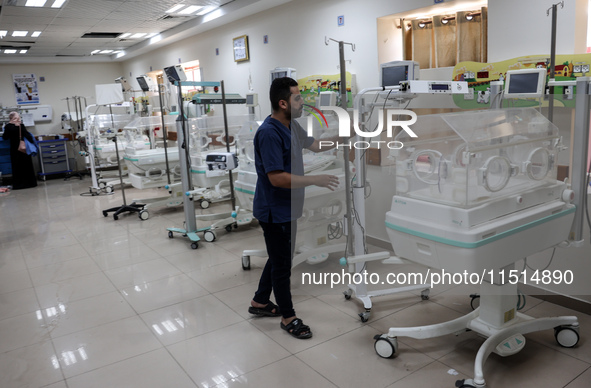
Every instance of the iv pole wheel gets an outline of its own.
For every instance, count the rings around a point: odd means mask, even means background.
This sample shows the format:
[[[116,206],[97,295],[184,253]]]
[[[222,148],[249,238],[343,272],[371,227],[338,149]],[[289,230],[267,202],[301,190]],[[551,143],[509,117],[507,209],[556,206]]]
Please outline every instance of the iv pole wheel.
[[[426,289],[421,291],[421,299],[424,300],[429,300],[430,289]]]
[[[216,236],[215,232],[208,230],[204,232],[204,239],[208,242],[212,242],[216,240]]]
[[[567,348],[571,348],[577,345],[579,341],[578,327],[566,326],[559,326],[554,329],[555,338],[558,344],[563,347]]]
[[[108,216],[108,212],[104,211],[102,213],[104,217],[107,217]]]
[[[113,215],[113,219],[116,220],[118,220],[118,216],[117,215]]]
[[[371,313],[368,311],[361,313],[358,314],[361,320],[361,322],[365,323],[366,322],[369,320],[370,316]]]
[[[353,290],[349,289],[343,292],[343,293],[346,300],[350,300],[352,295],[352,291]]]
[[[374,348],[376,352],[380,357],[385,358],[392,358],[397,351],[398,346],[397,342],[397,338],[390,338],[385,335],[377,335],[373,338],[376,340],[374,344]]]
[[[245,255],[243,256],[242,257],[242,266],[243,270],[250,270],[250,256]]]
[[[143,220],[147,220],[149,218],[149,214],[148,210],[141,210],[138,214],[140,219]]]
[[[202,209],[206,209],[210,207],[210,202],[206,200],[201,200],[200,202],[200,206]]]
[[[193,249],[197,249],[198,248],[198,244],[197,242],[193,242],[191,245],[192,250]]]
[[[168,235],[169,238],[173,238],[174,236],[174,234],[171,230],[170,232],[169,230]]]

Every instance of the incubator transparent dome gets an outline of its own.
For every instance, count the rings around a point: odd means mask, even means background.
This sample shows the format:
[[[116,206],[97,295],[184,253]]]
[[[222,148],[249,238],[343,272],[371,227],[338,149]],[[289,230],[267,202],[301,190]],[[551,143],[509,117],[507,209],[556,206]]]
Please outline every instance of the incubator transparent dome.
[[[559,129],[533,108],[508,109],[479,111],[421,116],[411,128],[419,137],[413,138],[403,131],[395,138],[404,144],[403,149],[391,151],[396,163],[396,186],[398,195],[464,208],[469,208],[544,186],[556,183],[556,166],[557,154],[560,148]]]

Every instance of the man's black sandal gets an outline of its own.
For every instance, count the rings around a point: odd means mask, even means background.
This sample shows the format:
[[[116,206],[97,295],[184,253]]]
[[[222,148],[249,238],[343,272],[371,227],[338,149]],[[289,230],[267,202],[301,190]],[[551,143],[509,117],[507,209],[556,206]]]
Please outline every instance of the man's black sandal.
[[[259,308],[252,306],[249,307],[248,312],[256,316],[263,317],[276,317],[281,316],[281,314],[278,306],[273,303],[274,302],[269,301],[269,302],[265,307]],[[275,312],[272,311],[275,310]]]
[[[281,328],[296,338],[301,339],[308,339],[312,337],[312,333],[309,326],[305,325],[301,319],[297,318],[291,322],[287,325],[284,325],[282,321],[280,324]]]

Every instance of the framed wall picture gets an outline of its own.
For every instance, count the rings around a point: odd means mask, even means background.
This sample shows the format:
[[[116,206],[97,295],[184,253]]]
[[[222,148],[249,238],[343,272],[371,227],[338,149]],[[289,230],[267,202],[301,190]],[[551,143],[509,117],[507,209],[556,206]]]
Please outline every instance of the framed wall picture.
[[[233,39],[233,44],[234,60],[235,62],[248,61],[249,57],[248,36],[246,35],[242,35],[244,36],[237,37]]]

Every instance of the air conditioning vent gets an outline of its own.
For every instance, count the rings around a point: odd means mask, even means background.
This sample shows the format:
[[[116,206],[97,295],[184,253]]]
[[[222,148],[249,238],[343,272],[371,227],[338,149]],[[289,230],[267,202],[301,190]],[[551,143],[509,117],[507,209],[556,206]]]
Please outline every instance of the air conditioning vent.
[[[116,32],[92,32],[90,33],[86,33],[80,37],[83,38],[99,38],[106,39],[115,38],[119,37],[122,33],[120,32],[114,33]]]

